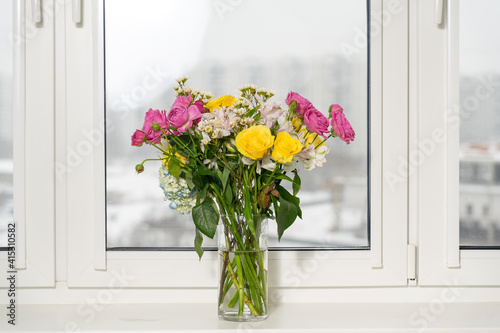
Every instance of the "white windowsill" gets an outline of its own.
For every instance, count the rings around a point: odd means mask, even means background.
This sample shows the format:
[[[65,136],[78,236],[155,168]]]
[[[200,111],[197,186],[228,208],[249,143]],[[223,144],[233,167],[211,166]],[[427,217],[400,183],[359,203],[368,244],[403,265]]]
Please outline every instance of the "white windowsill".
[[[500,332],[500,303],[439,303],[336,303],[292,304],[280,305],[271,310],[269,318],[263,322],[251,323],[236,323],[219,320],[216,314],[215,304],[109,304],[90,312],[88,307],[83,308],[80,304],[41,305],[19,305],[17,309],[16,327],[7,324],[4,314],[0,324],[0,331],[33,332],[212,332],[322,332],[448,332]],[[428,311],[428,320],[418,311]]]

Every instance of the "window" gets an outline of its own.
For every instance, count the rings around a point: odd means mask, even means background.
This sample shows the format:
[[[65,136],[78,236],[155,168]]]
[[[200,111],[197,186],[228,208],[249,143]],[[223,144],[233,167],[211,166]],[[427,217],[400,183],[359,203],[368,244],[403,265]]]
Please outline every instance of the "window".
[[[31,15],[24,16],[32,12],[31,3],[22,1],[5,1],[0,4],[2,18],[0,26],[3,30],[2,47],[0,53],[2,60],[0,68],[11,74],[11,79],[0,91],[1,115],[8,117],[0,123],[0,141],[6,137],[11,138],[6,142],[12,151],[2,149],[0,154],[11,159],[10,194],[11,205],[9,222],[14,221],[16,225],[16,242],[15,267],[18,271],[17,287],[51,287],[55,285],[55,160],[54,145],[55,141],[54,58],[54,11],[48,10],[44,12],[42,22],[35,23]],[[0,256],[0,267],[7,267],[7,251],[1,251]],[[0,284],[3,288],[8,283],[4,279]],[[3,228],[5,215],[2,215],[1,228]],[[0,209],[4,209],[3,202]]]
[[[453,281],[454,285],[480,286],[497,286],[500,276],[500,253],[498,245],[498,224],[496,207],[497,169],[495,160],[498,138],[497,122],[498,115],[496,83],[499,50],[498,45],[483,39],[496,21],[491,13],[494,8],[500,8],[496,1],[447,1],[442,23],[438,24],[432,16],[418,14],[436,11],[431,1],[423,2],[414,6],[413,26],[420,34],[411,45],[417,54],[411,68],[417,68],[412,75],[418,84],[413,90],[411,105],[420,105],[418,114],[410,124],[413,135],[409,139],[416,145],[410,147],[410,155],[421,146],[421,160],[415,168],[419,171],[412,176],[410,186],[410,197],[414,195],[410,216],[417,215],[419,254],[419,284],[423,286],[443,285],[443,281]],[[423,106],[425,101],[432,101],[431,105]]]
[[[494,84],[500,80],[500,47],[495,43],[491,43],[491,38],[500,37],[500,35],[494,27],[500,25],[492,13],[500,8],[500,3],[493,1],[480,1],[460,0],[459,5],[459,40],[460,110],[464,115],[463,120],[460,125],[460,161],[471,163],[474,169],[474,175],[467,183],[460,182],[460,205],[472,202],[479,207],[498,206],[500,202],[495,190],[499,188],[496,183],[497,161],[500,149],[500,93]],[[484,214],[473,221],[461,217],[461,227],[460,244],[466,246],[500,246],[500,239],[495,237],[496,230],[500,228],[500,216],[495,211],[492,215]],[[489,31],[493,31],[497,35],[493,36]],[[478,36],[489,36],[486,38],[478,38]]]
[[[12,128],[13,108],[12,102],[13,72],[12,67],[13,61],[12,56],[13,50],[12,45],[7,37],[0,39],[0,248],[7,246],[7,224],[13,220],[13,126]],[[13,26],[12,17],[12,2],[8,1],[1,4],[0,17],[0,36],[12,36],[12,30]]]
[[[351,238],[306,239],[308,251],[294,248],[300,246],[292,234],[285,245],[295,247],[269,253],[273,288],[292,292],[297,298],[334,287],[405,287],[412,278],[413,245],[417,247],[417,285],[430,289],[450,282],[461,286],[498,286],[500,281],[500,212],[496,201],[500,174],[498,150],[496,74],[480,76],[461,67],[468,64],[481,63],[480,72],[499,57],[495,44],[475,45],[484,39],[470,38],[472,47],[465,47],[467,36],[461,34],[469,29],[475,37],[482,21],[494,23],[488,15],[477,18],[497,3],[478,1],[447,1],[441,24],[435,22],[435,1],[367,1],[331,0],[317,4],[360,7],[360,13],[342,13],[349,22],[338,29],[346,31],[345,38],[335,40],[338,57],[325,51],[328,59],[298,56],[281,62],[256,58],[245,60],[247,66],[239,72],[226,59],[218,59],[207,40],[217,45],[212,36],[199,36],[197,62],[183,56],[181,67],[161,68],[169,63],[164,52],[142,52],[156,55],[136,68],[124,68],[118,61],[130,61],[131,51],[120,54],[115,49],[144,42],[143,46],[158,47],[155,37],[142,33],[142,38],[133,37],[139,31],[141,15],[134,15],[147,6],[145,1],[132,14],[116,10],[116,18],[106,16],[106,37],[104,33],[105,15],[112,15],[111,7],[104,7],[104,0],[82,1],[82,23],[74,23],[71,13],[73,2],[42,1],[42,23],[33,23],[31,1],[13,1],[13,36],[20,36],[12,46],[12,157],[14,219],[19,225],[19,260],[22,287],[53,287],[58,280],[69,289],[106,287],[117,273],[134,277],[127,283],[130,288],[149,288],[152,295],[160,289],[174,302],[204,293],[206,301],[215,285],[217,254],[208,250],[200,263],[195,253],[183,246],[191,246],[191,235],[176,244],[166,238],[165,233],[153,233],[151,244],[119,233],[124,205],[143,198],[123,197],[131,193],[119,188],[127,185],[130,177],[155,192],[154,176],[148,185],[147,177],[128,175],[118,166],[120,159],[130,153],[133,161],[122,161],[133,174],[134,148],[128,146],[131,132],[141,126],[144,111],[150,107],[169,109],[172,79],[185,73],[191,76],[192,85],[217,93],[251,82],[273,88],[282,94],[290,89],[311,92],[310,99],[324,104],[322,89],[333,91],[332,97],[352,111],[352,118],[358,129],[356,143],[344,151],[337,146],[329,156],[328,166],[323,171],[339,175],[325,192],[339,227]],[[254,2],[228,2],[233,10],[226,11],[220,21],[216,7],[203,3],[213,19],[199,14],[198,9],[190,9],[198,24],[211,34],[225,34],[224,27],[230,20],[244,21],[246,11],[256,12]],[[135,209],[129,234],[145,232],[137,227],[145,214]],[[306,274],[298,285],[293,277],[297,269],[305,270],[314,265],[314,274]],[[151,194],[163,213],[169,211],[160,194]],[[163,6],[176,3],[176,15],[181,15],[184,2],[157,2]],[[481,55],[498,55],[479,60],[473,60],[479,54],[467,52],[482,47]],[[148,222],[156,229],[165,217],[159,216]],[[301,5],[303,11],[317,11],[319,7]],[[198,68],[201,61],[211,64],[203,71]],[[322,82],[323,88],[311,88],[311,82]],[[5,250],[0,253],[0,265],[5,263]],[[359,94],[340,101],[354,90]],[[107,5],[118,4],[118,0],[106,0]],[[460,12],[470,13],[460,22]],[[129,247],[154,246],[147,250]],[[125,36],[116,33],[117,29],[129,33]],[[317,187],[317,177],[308,182]],[[123,101],[120,91],[131,98]],[[348,78],[353,86],[341,84]],[[397,294],[402,288],[387,289]],[[322,219],[317,225],[323,228],[326,225]],[[0,141],[6,131],[1,126]],[[184,233],[186,224],[178,220]],[[199,71],[204,77],[196,82]],[[314,73],[321,81],[312,80]]]
[[[275,90],[274,100],[283,103],[288,92],[295,91],[310,99],[316,107],[326,113],[332,103],[341,103],[356,131],[356,140],[347,147],[342,141],[330,143],[331,152],[324,167],[302,172],[303,185],[300,193],[304,218],[292,226],[278,244],[275,223],[270,223],[270,246],[301,248],[329,247],[356,248],[369,247],[368,156],[368,45],[352,53],[343,52],[342,42],[356,38],[357,33],[366,34],[367,4],[365,0],[347,1],[317,1],[312,5],[301,0],[240,2],[229,9],[204,1],[189,3],[182,1],[141,1],[105,0],[106,116],[112,127],[106,131],[107,247],[193,247],[194,229],[190,215],[182,215],[168,208],[158,184],[158,164],[147,163],[145,171],[138,177],[133,166],[156,153],[152,150],[130,148],[130,134],[142,126],[144,114],[149,108],[169,110],[174,100],[175,77],[189,75],[189,87],[212,92],[215,97],[229,93],[236,94],[238,87],[248,83]],[[255,24],[255,19],[273,24]],[[206,238],[205,245],[215,245]]]
[[[406,159],[407,149],[406,114],[407,100],[407,22],[406,5],[397,1],[385,3],[383,8],[381,1],[349,1],[348,8],[359,8],[363,11],[353,16],[356,23],[340,28],[347,32],[345,39],[336,37],[343,54],[330,57],[332,45],[323,50],[309,46],[319,53],[318,58],[296,51],[296,57],[280,63],[275,56],[265,61],[256,56],[248,60],[248,67],[237,73],[238,64],[228,70],[228,59],[218,59],[216,53],[193,36],[192,44],[207,54],[206,62],[210,65],[196,84],[197,62],[183,56],[180,67],[169,67],[171,80],[185,72],[192,77],[193,85],[217,94],[250,81],[276,90],[283,95],[290,89],[303,89],[312,92],[311,100],[317,99],[319,104],[331,102],[322,99],[322,88],[311,88],[311,77],[319,76],[329,91],[325,95],[345,101],[353,109],[353,122],[357,122],[359,145],[347,156],[340,147],[331,155],[349,159],[353,169],[343,171],[332,156],[332,172],[347,177],[333,180],[333,190],[340,199],[349,197],[356,200],[344,203],[341,219],[345,224],[339,227],[350,231],[352,243],[329,240],[330,244],[345,247],[340,250],[308,251],[277,251],[270,254],[270,268],[281,272],[273,283],[277,287],[294,287],[296,282],[288,274],[292,268],[307,265],[313,259],[321,261],[320,270],[303,281],[302,286],[407,285],[406,226],[400,223],[407,217],[406,182],[396,182],[390,187],[384,184],[380,175],[391,173],[397,175],[397,166],[387,162],[399,158]],[[167,108],[171,101],[170,80],[163,80],[155,91],[148,92],[144,82],[151,88],[156,82],[145,78],[149,71],[167,70],[155,64],[166,64],[164,52],[143,52],[153,54],[154,58],[139,60],[139,66],[118,74],[120,67],[114,67],[113,57],[127,59],[128,52],[118,53],[117,48],[135,39],[139,44],[152,37],[147,47],[162,47],[155,36],[144,34],[140,40],[133,36],[140,30],[130,32],[125,41],[116,32],[116,28],[126,32],[130,23],[120,26],[120,15],[134,22],[131,26],[139,27],[143,14],[128,16],[124,10],[113,19],[110,7],[117,1],[106,0],[106,8],[102,0],[83,6],[83,17],[94,19],[77,25],[69,20],[65,36],[67,77],[79,79],[66,81],[67,125],[67,157],[74,159],[76,151],[79,163],[65,174],[68,190],[66,211],[68,232],[68,286],[73,287],[103,287],[116,271],[125,270],[136,277],[130,287],[213,287],[217,253],[207,252],[200,263],[194,252],[181,249],[174,251],[141,251],[137,249],[106,251],[106,185],[108,189],[108,219],[110,240],[115,236],[116,243],[108,246],[137,246],[142,244],[118,240],[112,225],[114,216],[121,215],[114,209],[128,200],[119,196],[120,178],[128,179],[126,168],[114,168],[123,152],[133,152],[133,147],[128,147],[131,133],[141,125],[144,112],[149,108]],[[243,3],[223,20],[218,19],[216,9],[206,8],[216,16],[206,23],[207,14],[195,22],[200,26],[223,35],[226,20],[245,19],[244,12],[259,13],[258,8],[248,1]],[[129,119],[120,123],[120,114],[111,110],[118,107],[116,99],[123,90],[137,99],[130,108]],[[367,3],[370,8],[370,43],[364,33]],[[321,15],[319,8],[300,2],[302,10]],[[172,2],[168,5],[177,4],[175,14],[184,17],[183,2]],[[348,1],[325,1],[318,4],[344,6]],[[152,242],[153,246],[175,246],[169,242],[162,243],[160,236]],[[197,272],[187,277],[169,273],[177,270]],[[155,193],[155,199],[162,207],[162,212],[169,211],[159,195]],[[134,176],[154,193],[155,184],[148,185],[138,176]],[[104,10],[106,15],[106,47],[104,47]],[[382,41],[382,24],[390,34]],[[352,86],[337,85],[350,77]],[[261,74],[270,68],[276,68],[277,74]],[[367,75],[366,57],[370,53],[370,70]],[[275,50],[288,58],[287,48]],[[135,162],[124,162],[132,173]],[[189,8],[194,20],[199,9]],[[268,48],[273,48],[273,41],[290,36],[272,38]],[[283,34],[282,26],[276,25],[276,34]],[[369,161],[366,154],[369,135],[370,143]],[[105,152],[103,134],[106,126],[107,132]],[[369,210],[370,234],[366,234]],[[357,93],[356,98],[348,97],[354,89]],[[357,245],[366,245],[355,250],[348,247]],[[172,32],[162,27],[167,38]],[[238,61],[240,55],[226,55]],[[345,61],[346,56],[353,63],[355,68]],[[105,123],[105,82],[106,86],[106,119]],[[205,41],[219,42],[211,37]],[[292,81],[296,86],[284,86]],[[89,43],[76,42],[81,40],[93,41]],[[329,78],[336,73],[340,78]],[[367,103],[370,110],[368,122]],[[346,179],[352,174],[356,179]],[[139,223],[134,216],[132,223]],[[287,13],[293,9],[284,7]],[[336,62],[344,64],[341,69]],[[149,4],[141,2],[141,7]]]

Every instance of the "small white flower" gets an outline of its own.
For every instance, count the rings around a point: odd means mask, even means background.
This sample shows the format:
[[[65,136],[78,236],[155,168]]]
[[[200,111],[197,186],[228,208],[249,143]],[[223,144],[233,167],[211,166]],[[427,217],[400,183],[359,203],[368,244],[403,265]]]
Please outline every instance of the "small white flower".
[[[267,170],[272,171],[276,168],[276,163],[272,160],[270,156],[266,156],[261,160],[262,168],[263,168]]]

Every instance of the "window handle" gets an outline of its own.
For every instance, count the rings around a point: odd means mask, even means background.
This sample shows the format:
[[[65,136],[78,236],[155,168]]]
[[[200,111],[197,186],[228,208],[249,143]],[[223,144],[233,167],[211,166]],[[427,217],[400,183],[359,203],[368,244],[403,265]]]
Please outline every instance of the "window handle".
[[[40,23],[42,20],[41,4],[41,0],[32,0],[31,4],[32,10],[32,18],[34,23]]]
[[[444,0],[435,0],[435,24],[439,25],[442,23],[443,19],[443,14]]]
[[[82,7],[81,0],[73,0],[72,3],[72,18],[74,23],[81,23],[82,15]]]

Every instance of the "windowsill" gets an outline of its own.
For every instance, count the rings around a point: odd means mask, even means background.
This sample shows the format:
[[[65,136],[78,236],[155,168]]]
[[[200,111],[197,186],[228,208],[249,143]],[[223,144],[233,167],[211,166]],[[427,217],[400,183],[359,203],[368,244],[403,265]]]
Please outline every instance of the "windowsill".
[[[263,322],[251,323],[236,323],[219,320],[216,313],[215,304],[109,304],[101,307],[96,305],[95,311],[77,304],[43,305],[18,305],[15,332],[37,331],[90,332],[210,332],[218,331],[233,332],[346,332],[419,332],[426,328],[426,332],[500,332],[500,303],[453,303],[431,302],[427,303],[338,303],[290,304],[280,305],[271,310],[269,318]],[[5,314],[0,324],[0,331],[13,330],[12,326],[7,324]]]

